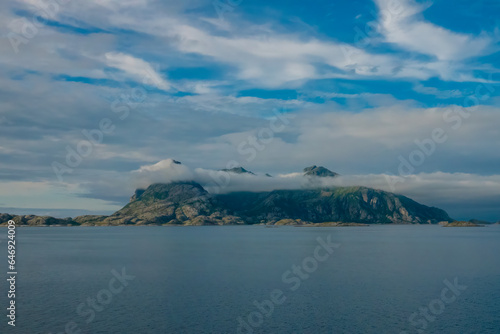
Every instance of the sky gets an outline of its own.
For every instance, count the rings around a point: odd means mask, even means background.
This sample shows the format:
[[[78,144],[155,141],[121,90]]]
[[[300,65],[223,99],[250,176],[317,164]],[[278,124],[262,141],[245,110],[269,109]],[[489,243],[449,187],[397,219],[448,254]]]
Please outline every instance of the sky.
[[[190,175],[206,180],[213,170],[240,165],[257,174],[257,180],[235,175],[224,191],[303,187],[299,173],[309,165],[322,165],[342,175],[336,182],[340,185],[364,185],[405,195],[427,205],[445,209],[453,218],[500,220],[500,59],[500,2],[493,0],[474,1],[456,0],[415,1],[407,0],[299,1],[221,0],[212,1],[98,0],[1,1],[0,7],[0,212],[70,216],[92,213],[109,215],[127,203],[135,188]],[[266,172],[274,176],[272,180],[262,177]],[[182,161],[181,168],[170,159]]]

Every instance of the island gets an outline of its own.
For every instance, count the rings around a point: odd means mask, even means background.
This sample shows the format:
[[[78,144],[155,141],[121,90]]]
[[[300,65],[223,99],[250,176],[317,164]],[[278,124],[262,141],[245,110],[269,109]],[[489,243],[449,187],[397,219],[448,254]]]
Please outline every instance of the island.
[[[212,225],[323,226],[335,227],[346,226],[364,226],[376,224],[440,224],[447,227],[460,226],[479,226],[472,222],[457,222],[441,209],[424,205],[404,196],[380,190],[360,186],[344,187],[322,187],[299,189],[288,189],[259,192],[242,191],[216,194],[210,193],[200,184],[192,180],[185,180],[166,183],[151,184],[146,189],[137,189],[130,199],[129,203],[116,212],[108,216],[100,215],[86,215],[73,218],[57,218],[45,216],[0,214],[0,225],[6,225],[9,220],[14,220],[18,226],[94,226],[145,225],[186,226]],[[303,169],[304,178],[334,178],[340,175],[320,166],[313,166]],[[249,178],[256,175],[242,167],[223,170],[224,173],[246,174]]]

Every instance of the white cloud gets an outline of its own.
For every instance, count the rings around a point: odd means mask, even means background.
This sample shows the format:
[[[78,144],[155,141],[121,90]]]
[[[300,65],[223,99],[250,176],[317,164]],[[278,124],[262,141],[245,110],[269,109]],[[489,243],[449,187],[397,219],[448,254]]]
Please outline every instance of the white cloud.
[[[187,24],[183,24],[171,28],[171,34],[181,51],[187,53],[197,53],[236,67],[238,71],[236,75],[238,79],[252,81],[265,86],[273,87],[291,83],[299,84],[304,80],[338,77],[343,78],[380,77],[416,77],[420,79],[425,79],[438,74],[435,70],[425,69],[425,65],[414,61],[402,60],[389,55],[382,55],[370,54],[359,48],[354,47],[347,44],[310,39],[305,41],[291,35],[270,34],[263,38],[256,36],[237,36],[233,37],[217,36]],[[331,71],[325,74],[318,72],[315,63],[322,63],[339,69],[345,72]]]
[[[192,180],[199,183],[208,191],[215,194],[222,193],[227,193],[237,191],[269,191],[279,189],[295,189],[317,187],[319,183],[327,186],[339,184],[341,181],[331,178],[324,178],[313,181],[311,178],[304,177],[302,173],[295,173],[279,175],[273,177],[269,177],[264,174],[239,174],[201,168],[190,168],[184,165],[174,163],[172,159],[165,159],[155,164],[142,166],[137,170],[130,172],[131,182],[141,188],[145,188],[150,185],[156,183],[167,183],[177,181],[188,181]]]
[[[413,87],[413,88],[416,92],[428,95],[432,95],[439,99],[459,98],[464,96],[463,92],[459,90],[439,90],[438,88],[432,87],[428,87],[421,85],[423,84],[418,84]]]
[[[190,180],[194,178],[194,173],[189,168],[184,165],[175,163],[173,159],[165,159],[154,164],[141,166],[138,170],[131,172],[132,183],[138,188],[143,188],[155,183],[164,183],[182,180]]]
[[[162,77],[162,75],[155,70],[150,64],[142,59],[131,56],[127,54],[115,52],[109,52],[104,55],[107,66],[119,69],[123,71],[135,80],[144,84],[154,86],[159,89],[167,91],[171,88],[170,83]]]
[[[379,19],[381,31],[387,42],[395,44],[407,50],[413,51],[428,55],[434,56],[440,60],[459,60],[481,55],[486,53],[491,43],[491,39],[485,36],[476,36],[458,33],[449,30],[426,21],[421,17],[420,13],[427,8],[426,5],[416,3],[414,0],[402,0],[398,1],[388,0],[375,0],[379,8],[380,19]]]
[[[120,33],[113,33],[115,29],[131,30],[146,34],[149,38],[133,39],[138,51],[145,46],[158,62],[168,63],[174,58],[179,59],[190,53],[206,56],[203,65],[208,67],[207,60],[231,65],[236,71],[228,71],[227,78],[245,81],[253,86],[268,87],[297,87],[309,80],[330,78],[357,79],[412,79],[425,80],[435,77],[451,81],[480,81],[471,74],[472,68],[451,61],[485,53],[490,40],[486,37],[476,37],[452,32],[418,19],[418,13],[423,9],[408,0],[401,4],[402,14],[382,16],[381,26],[388,42],[400,44],[403,48],[438,56],[435,61],[426,62],[386,53],[380,54],[372,53],[349,44],[317,38],[315,31],[287,33],[245,21],[241,17],[237,22],[225,21],[222,33],[218,26],[215,30],[211,18],[190,16],[184,11],[207,3],[202,1],[172,2],[163,3],[148,0],[126,1],[109,0],[102,2],[95,0],[90,2],[69,3],[60,7],[55,19],[65,24],[99,28],[111,33],[97,33],[98,37],[85,37],[58,33],[55,27],[43,27],[43,33],[51,36],[42,43],[30,42],[28,54],[42,54],[47,62],[38,62],[36,67],[53,63],[52,69],[59,72],[63,69],[77,76],[100,77],[104,75],[92,60],[97,60],[103,45],[113,45],[113,41],[121,38]],[[108,49],[105,58],[109,65],[122,70],[130,77],[140,81],[144,76],[143,72],[152,70],[147,57],[132,56],[129,51],[115,52]],[[79,47],[80,41],[63,52],[73,53],[79,49],[82,64],[89,68],[76,73],[78,67],[66,57],[49,54],[75,39],[86,40],[101,38],[107,34],[109,42]],[[153,69],[151,77],[160,89],[167,90],[173,84]],[[200,85],[191,84],[195,93],[210,94],[210,84]],[[377,0],[381,11],[390,11],[392,0]],[[28,64],[27,57],[21,55],[22,60],[8,59],[13,62]],[[35,50],[35,44],[40,48],[45,50]]]
[[[111,10],[115,11],[121,8],[127,8],[142,7],[147,5],[151,1],[147,0],[91,0],[89,2],[97,6],[101,6]]]
[[[239,97],[227,95],[213,94],[203,94],[199,95],[186,96],[174,99],[175,102],[181,105],[190,105],[193,109],[217,113],[224,112],[243,116],[254,117],[265,117],[274,115],[273,110],[279,109],[290,110],[295,110],[307,108],[314,108],[314,104],[297,99],[282,100],[278,99],[267,99],[249,96],[241,96]]]
[[[330,165],[333,170],[341,174],[364,173],[388,173],[397,174],[400,163],[399,155],[408,160],[413,151],[421,149],[417,144],[431,140],[433,131],[438,128],[445,132],[446,141],[433,145],[432,153],[425,156],[425,162],[415,167],[415,173],[428,172],[439,170],[446,172],[468,172],[475,171],[479,173],[494,174],[496,170],[493,166],[500,162],[500,153],[497,148],[499,137],[496,125],[500,122],[500,115],[497,108],[489,107],[465,108],[454,106],[439,108],[412,108],[405,105],[367,109],[357,113],[344,112],[337,107],[327,106],[322,110],[308,108],[302,112],[294,113],[296,117],[290,122],[282,133],[277,133],[271,142],[253,149],[248,138],[259,136],[259,128],[238,130],[204,141],[202,145],[192,147],[196,155],[211,161],[227,161],[232,159],[238,161],[246,167],[272,173],[294,171],[292,170],[280,170],[281,166],[292,166],[297,169],[313,164]]]

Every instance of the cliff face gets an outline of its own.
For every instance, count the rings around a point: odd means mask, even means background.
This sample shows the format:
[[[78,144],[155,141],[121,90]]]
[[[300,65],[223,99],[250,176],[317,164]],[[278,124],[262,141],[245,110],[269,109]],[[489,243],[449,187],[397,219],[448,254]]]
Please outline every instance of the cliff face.
[[[375,224],[395,223],[400,224],[433,224],[443,221],[452,221],[445,211],[420,204],[406,197],[363,187],[345,187],[303,190],[277,190],[269,192],[239,192],[220,195],[211,195],[197,182],[176,182],[167,184],[154,184],[143,190],[137,190],[127,205],[110,216],[82,216],[74,218],[57,219],[49,217],[0,215],[0,223],[5,223],[11,218],[21,225],[130,225],[154,224],[211,225],[274,223],[286,221],[296,221],[302,224],[332,222]]]
[[[128,224],[172,224],[195,225],[211,225],[244,224],[242,220],[229,214],[226,210],[219,205],[217,199],[211,195],[200,185],[194,182],[177,182],[168,184],[153,184],[143,191],[136,191],[135,195],[131,198],[131,202],[123,208],[104,220],[104,223],[113,225]]]

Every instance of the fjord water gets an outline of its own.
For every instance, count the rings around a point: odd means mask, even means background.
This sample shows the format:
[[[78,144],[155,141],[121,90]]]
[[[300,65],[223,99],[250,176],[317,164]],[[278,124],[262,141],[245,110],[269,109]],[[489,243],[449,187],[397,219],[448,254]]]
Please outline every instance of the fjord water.
[[[426,323],[425,333],[500,333],[500,225],[480,228],[445,228],[438,226],[381,226],[332,228],[308,227],[266,228],[262,226],[190,227],[34,227],[17,229],[18,271],[16,294],[17,316],[15,329],[6,325],[6,280],[0,284],[4,312],[0,333],[237,333],[239,316],[247,322],[249,314],[258,310],[254,303],[269,300],[273,290],[280,289],[286,299],[282,305],[275,305],[272,314],[263,317],[263,324],[250,328],[254,333],[415,333]],[[332,242],[341,245],[305,279],[298,279],[301,285],[292,292],[293,284],[282,280],[283,274],[312,255],[318,245],[317,237],[327,241],[329,234]],[[448,290],[448,303],[439,302],[446,280],[453,284],[456,278],[462,289],[456,297]],[[114,269],[120,276],[124,267],[126,275],[135,276],[122,286],[115,278],[113,294],[109,292]],[[431,304],[440,314],[418,315],[410,322],[408,317]],[[92,320],[87,298],[95,299],[98,294],[101,302]],[[0,248],[6,274],[6,239],[1,239]],[[84,302],[79,315],[76,308]],[[248,327],[240,332],[250,332]]]

